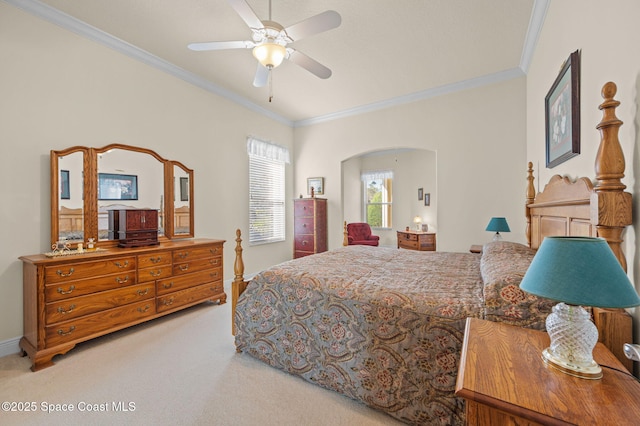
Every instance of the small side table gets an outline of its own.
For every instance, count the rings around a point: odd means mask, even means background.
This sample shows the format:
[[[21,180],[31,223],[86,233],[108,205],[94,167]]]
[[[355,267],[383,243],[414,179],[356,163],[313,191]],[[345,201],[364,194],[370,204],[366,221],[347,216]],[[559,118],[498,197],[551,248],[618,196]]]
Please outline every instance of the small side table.
[[[472,253],[482,253],[483,247],[482,245],[471,245],[470,250],[468,250]]]
[[[549,345],[549,336],[544,332],[468,317],[465,333],[455,394],[466,399],[466,419],[468,425],[606,425],[636,425],[640,416],[640,384],[605,346],[598,342],[594,352],[594,358],[603,368],[603,378],[598,380],[583,379],[571,376],[547,366],[541,358],[541,351]]]

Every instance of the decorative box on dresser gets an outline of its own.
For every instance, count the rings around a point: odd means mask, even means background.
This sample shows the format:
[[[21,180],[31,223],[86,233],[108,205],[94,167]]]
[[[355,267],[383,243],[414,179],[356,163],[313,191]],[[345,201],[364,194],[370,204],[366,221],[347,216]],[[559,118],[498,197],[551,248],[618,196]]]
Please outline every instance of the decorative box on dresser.
[[[154,245],[158,245],[158,211],[151,209],[122,209],[120,210],[109,210],[109,231],[110,239],[119,240],[119,247],[136,247]]]
[[[593,355],[594,359],[603,369],[603,378],[596,380],[583,379],[566,374],[546,365],[541,356],[542,350],[549,346],[549,338],[546,332],[468,317],[464,338],[455,393],[466,400],[466,425],[637,425],[640,418],[640,383],[627,371],[622,363],[600,342],[596,346]]]
[[[223,240],[206,239],[168,241],[154,247],[126,248],[115,247],[86,253],[51,257],[43,255],[22,256],[23,267],[24,335],[20,342],[21,349],[31,358],[33,371],[50,366],[55,355],[66,353],[78,343],[171,313],[205,301],[217,301],[221,304],[227,302],[223,287]]]
[[[328,247],[327,236],[327,200],[323,198],[314,198],[300,198],[294,200],[294,258],[297,258],[326,251]]]

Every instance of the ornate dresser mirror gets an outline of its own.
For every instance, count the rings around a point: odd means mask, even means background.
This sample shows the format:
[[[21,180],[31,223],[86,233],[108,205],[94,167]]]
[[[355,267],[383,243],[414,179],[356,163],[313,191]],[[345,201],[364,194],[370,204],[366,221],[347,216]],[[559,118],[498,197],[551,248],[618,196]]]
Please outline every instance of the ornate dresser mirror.
[[[112,246],[116,243],[109,235],[108,210],[125,209],[154,209],[158,211],[158,235],[161,240],[176,238],[190,238],[194,236],[193,217],[193,171],[177,161],[168,160],[149,149],[119,144],[113,144],[100,148],[94,148],[78,146],[58,151],[51,151],[51,245],[63,239],[72,244],[86,242],[92,239],[97,246]]]

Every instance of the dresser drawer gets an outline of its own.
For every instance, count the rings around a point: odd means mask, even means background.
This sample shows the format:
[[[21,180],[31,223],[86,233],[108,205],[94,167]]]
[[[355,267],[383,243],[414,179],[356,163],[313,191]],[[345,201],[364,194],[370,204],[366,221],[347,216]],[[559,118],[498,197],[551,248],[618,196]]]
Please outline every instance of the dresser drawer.
[[[222,256],[222,245],[211,245],[211,246],[191,248],[187,248],[173,251],[173,262],[183,262],[187,261],[215,256],[216,257]]]
[[[222,268],[216,268],[214,269],[181,275],[174,277],[157,281],[156,286],[156,293],[158,296],[209,282],[222,281]]]
[[[46,345],[49,347],[69,342],[89,336],[93,334],[102,333],[107,329],[125,326],[135,321],[140,320],[155,314],[155,307],[153,299],[130,304],[116,308],[81,317],[46,327],[45,331],[46,335]]]
[[[314,252],[314,234],[308,235],[295,235],[294,249],[297,251],[307,251]]]
[[[158,313],[178,308],[185,305],[197,303],[210,299],[219,298],[224,295],[223,286],[222,282],[215,282],[201,285],[175,292],[162,296],[156,298],[157,302],[157,311]]]
[[[46,304],[46,324],[52,324],[71,319],[135,302],[152,298],[155,296],[155,284],[141,284],[120,289],[110,290],[89,295],[72,298],[61,301]]]
[[[139,255],[137,258],[138,266],[139,270],[141,268],[158,267],[156,266],[170,265],[172,262],[172,257],[171,252],[160,252],[152,254]]]
[[[300,218],[295,221],[294,227],[294,231],[296,235],[307,234],[314,234],[314,217],[303,217],[305,218]]]
[[[314,200],[310,199],[311,200],[297,200],[294,204],[294,214],[296,218],[307,216],[314,216]]]
[[[173,268],[173,275],[179,275],[205,270],[212,268],[219,268],[222,264],[222,257],[216,257],[214,258],[207,258],[199,259],[187,262],[179,263],[174,263]]]
[[[72,263],[54,266],[45,266],[45,283],[49,284],[94,277],[97,276],[131,271],[135,271],[136,267],[136,258],[133,256],[104,260],[76,263]]]
[[[416,250],[419,246],[417,240],[400,240],[398,243],[400,248],[405,248],[412,249]]]
[[[146,282],[153,281],[159,279],[168,277],[172,275],[172,264],[165,264],[167,265],[157,266],[151,267],[138,270],[138,282]]]
[[[135,269],[117,274],[93,277],[88,279],[62,282],[45,286],[45,302],[50,302],[108,290],[120,288],[136,284],[136,274]]]

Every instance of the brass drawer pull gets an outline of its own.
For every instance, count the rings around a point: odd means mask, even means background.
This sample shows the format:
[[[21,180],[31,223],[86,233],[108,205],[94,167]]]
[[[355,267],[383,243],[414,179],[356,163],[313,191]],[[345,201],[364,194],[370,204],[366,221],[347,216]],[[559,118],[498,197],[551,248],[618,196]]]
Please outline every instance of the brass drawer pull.
[[[129,278],[128,275],[123,279],[119,277],[116,277],[115,279],[118,284],[120,284],[127,283]]]
[[[69,308],[70,309],[66,310],[62,307],[58,307],[57,310],[57,312],[63,315],[70,313],[76,308],[76,305],[72,304]]]
[[[187,256],[188,258],[189,252],[182,252],[177,254],[181,259],[185,259]]]
[[[118,261],[114,262],[115,266],[117,266],[119,268],[124,268],[128,266],[129,264],[128,260],[123,263],[125,264],[122,264],[119,262]]]
[[[64,290],[60,287],[57,288],[57,292],[60,294],[68,294],[72,293],[75,289],[75,285],[71,285],[69,288],[69,290],[67,291]]]
[[[218,276],[218,272],[217,271],[215,272],[210,273],[210,277],[212,278],[216,278]]]
[[[68,273],[65,273],[60,270],[57,270],[56,273],[61,277],[67,277],[71,276],[74,272],[74,268],[70,268]]]
[[[149,272],[152,277],[157,277],[161,275],[162,274],[162,270],[160,269],[156,270],[158,271],[151,271]]]
[[[187,264],[185,265],[179,265],[179,269],[182,271],[187,271],[189,269],[189,265]]]
[[[163,304],[166,306],[168,306],[172,305],[174,301],[174,297],[169,298],[171,299],[167,299],[163,300]]]
[[[173,282],[168,282],[170,283],[163,283],[163,288],[165,289],[169,289],[173,286]]]
[[[215,247],[217,248],[210,249],[210,253],[213,254],[217,254],[219,249],[220,248]]]
[[[161,261],[162,259],[162,257],[160,256],[156,257],[152,257],[151,256],[150,261],[155,264]]]
[[[219,261],[221,260],[217,259],[212,259],[208,262],[212,265],[215,266],[219,265]]]
[[[147,312],[150,308],[150,306],[146,304],[144,308],[140,307],[137,308],[138,312],[143,313]]]
[[[71,326],[69,329],[69,331],[65,332],[61,329],[57,330],[57,333],[61,336],[66,336],[72,334],[76,327],[75,326]]]
[[[142,290],[137,290],[137,294],[140,296],[144,296],[144,295],[148,294],[149,290],[147,287],[144,291]]]

